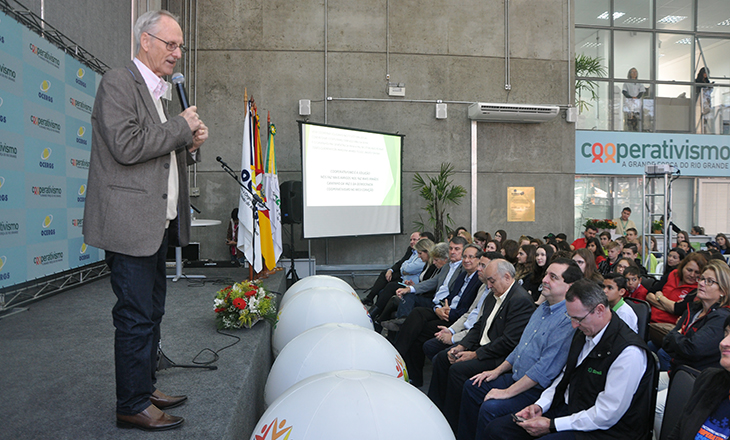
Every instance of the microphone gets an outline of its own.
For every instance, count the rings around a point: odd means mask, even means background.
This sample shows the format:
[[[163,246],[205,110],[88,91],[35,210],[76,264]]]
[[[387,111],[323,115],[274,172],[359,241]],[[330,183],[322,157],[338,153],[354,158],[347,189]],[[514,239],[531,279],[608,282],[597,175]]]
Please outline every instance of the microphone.
[[[216,159],[219,162],[225,167],[230,169],[230,168],[226,162],[222,160],[223,159],[219,156],[217,156]]]
[[[177,72],[173,74],[172,79],[173,85],[175,83],[181,105],[184,110],[190,107],[187,98],[184,86],[185,84],[185,79],[182,73]]]

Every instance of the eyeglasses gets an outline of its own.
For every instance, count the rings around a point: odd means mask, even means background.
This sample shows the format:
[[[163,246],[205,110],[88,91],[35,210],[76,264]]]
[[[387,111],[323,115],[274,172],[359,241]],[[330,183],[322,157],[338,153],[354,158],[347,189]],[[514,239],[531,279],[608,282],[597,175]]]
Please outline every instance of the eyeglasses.
[[[186,53],[187,49],[183,44],[179,45],[176,43],[166,41],[148,32],[148,35],[166,44],[167,51],[174,52],[178,47],[181,51],[181,53]]]
[[[578,318],[570,316],[567,312],[566,310],[565,315],[565,316],[569,318],[570,320],[575,322],[579,324],[584,320],[591,314],[592,314],[597,306],[594,306],[588,313],[581,318]]]
[[[699,282],[704,282],[706,286],[713,286],[713,285],[718,283],[719,282],[715,280],[710,278],[700,277],[699,280]]]

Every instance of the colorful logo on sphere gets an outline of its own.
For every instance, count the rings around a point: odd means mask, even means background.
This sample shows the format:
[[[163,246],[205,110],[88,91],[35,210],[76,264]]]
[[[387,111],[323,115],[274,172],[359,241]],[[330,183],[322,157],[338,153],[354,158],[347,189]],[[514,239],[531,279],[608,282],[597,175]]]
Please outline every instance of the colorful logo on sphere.
[[[278,422],[278,418],[275,418],[271,423],[263,426],[261,430],[261,434],[255,434],[255,440],[278,440],[280,437],[283,440],[288,440],[293,428],[290,426],[286,426],[286,419],[284,419],[280,422]]]
[[[408,382],[409,380],[407,369],[404,361],[400,355],[399,353],[396,357],[396,362],[397,378],[402,378],[405,380],[404,381]]]
[[[82,79],[85,74],[85,72],[83,68],[79,68],[76,74],[79,79]]]
[[[40,90],[43,92],[47,92],[51,87],[51,85],[50,81],[46,80],[43,80],[40,86]]]
[[[52,153],[52,150],[49,148],[45,148],[42,153],[41,158],[44,160],[48,160],[50,157]]]
[[[85,128],[82,126],[80,126],[77,132],[78,137],[83,137],[85,133]]]
[[[78,194],[79,196],[83,196],[85,194],[86,190],[86,186],[83,184],[82,184],[79,189]]]
[[[53,220],[53,216],[49,214],[44,219],[42,226],[44,229],[48,228],[51,224]]]

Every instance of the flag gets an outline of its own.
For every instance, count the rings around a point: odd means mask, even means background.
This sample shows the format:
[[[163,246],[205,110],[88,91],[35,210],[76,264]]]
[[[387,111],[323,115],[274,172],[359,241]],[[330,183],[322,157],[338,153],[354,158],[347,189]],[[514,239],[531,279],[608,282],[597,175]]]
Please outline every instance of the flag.
[[[283,250],[280,202],[280,194],[276,163],[274,144],[274,137],[276,133],[275,125],[270,123],[270,116],[267,115],[268,131],[267,147],[264,166],[264,187],[267,204],[269,208],[269,214],[273,243],[275,262],[279,260]]]
[[[266,266],[270,270],[274,268],[276,263],[270,224],[268,207],[264,208],[257,206],[258,211],[258,224],[260,233],[258,237],[262,256]],[[264,174],[261,143],[260,140],[260,127],[259,118],[255,104],[252,104],[252,111],[253,142],[254,150],[254,186],[259,197],[261,197],[265,202],[263,186]],[[255,268],[258,273],[261,270]]]
[[[258,238],[258,211],[254,206],[251,194],[243,188],[240,188],[239,209],[239,226],[237,247],[244,253],[246,259],[256,272],[260,272],[262,268],[260,240]],[[246,187],[252,190],[255,186],[254,163],[254,149],[251,104],[244,94],[245,108],[240,182]]]

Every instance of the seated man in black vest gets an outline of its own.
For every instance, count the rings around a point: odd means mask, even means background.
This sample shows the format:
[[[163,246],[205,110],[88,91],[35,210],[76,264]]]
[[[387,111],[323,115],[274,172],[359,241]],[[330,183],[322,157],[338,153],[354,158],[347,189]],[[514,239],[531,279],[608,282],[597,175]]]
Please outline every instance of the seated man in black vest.
[[[563,371],[541,395],[537,402],[512,415],[498,418],[489,424],[489,439],[531,439],[538,436],[547,439],[644,439],[650,431],[653,419],[653,410],[650,405],[655,364],[646,344],[616,315],[612,313],[602,288],[593,282],[585,279],[574,283],[566,295],[566,309],[573,326],[579,330],[575,332],[569,351],[567,363]]]

